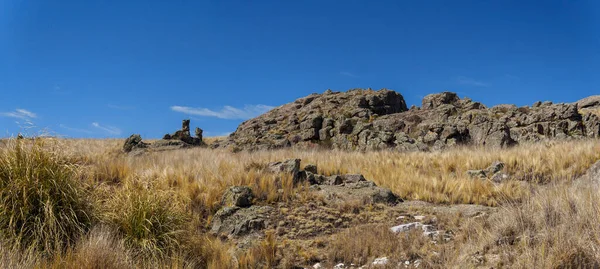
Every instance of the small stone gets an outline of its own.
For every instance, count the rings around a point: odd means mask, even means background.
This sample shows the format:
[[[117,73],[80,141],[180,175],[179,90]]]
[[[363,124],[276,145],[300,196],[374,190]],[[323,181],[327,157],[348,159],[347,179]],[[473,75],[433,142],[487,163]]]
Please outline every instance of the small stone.
[[[418,222],[412,222],[414,223],[403,224],[390,228],[391,231],[395,233],[404,232],[414,229],[414,228],[422,226],[422,224]]]
[[[467,175],[471,178],[475,179],[476,178],[484,179],[487,178],[487,177],[484,171],[482,170],[468,170],[467,173]]]
[[[380,258],[376,258],[373,262],[372,264],[375,265],[387,265],[389,263],[389,259],[386,257],[382,257]]]
[[[505,166],[505,164],[504,163],[499,161],[495,161],[484,171],[486,175],[493,175],[501,171],[502,171]]]
[[[425,219],[425,216],[420,215],[418,216],[417,216],[412,217],[416,220],[417,220],[421,221]]]
[[[311,164],[309,164],[305,166],[304,170],[308,172],[310,172],[314,174],[318,174],[317,170],[317,165]]]
[[[340,263],[336,265],[332,268],[335,269],[345,269],[346,267],[344,263]]]

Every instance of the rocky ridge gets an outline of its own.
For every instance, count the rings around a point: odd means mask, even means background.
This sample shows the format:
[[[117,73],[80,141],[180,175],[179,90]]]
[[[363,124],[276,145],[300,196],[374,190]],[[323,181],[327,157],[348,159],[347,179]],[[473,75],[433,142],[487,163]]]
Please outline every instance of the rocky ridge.
[[[421,107],[412,107],[408,109],[402,95],[394,91],[385,89],[377,91],[356,89],[345,92],[333,92],[329,90],[322,94],[312,94],[276,108],[260,116],[244,122],[224,141],[213,147],[226,147],[236,150],[263,150],[290,147],[320,147],[347,150],[377,150],[390,149],[402,151],[415,151],[438,150],[459,145],[469,145],[503,147],[549,139],[562,139],[591,137],[596,138],[600,136],[600,119],[597,112],[600,108],[600,96],[592,96],[573,103],[536,102],[531,106],[499,105],[489,108],[483,104],[467,98],[459,98],[456,93],[446,92],[428,95],[422,101]]]

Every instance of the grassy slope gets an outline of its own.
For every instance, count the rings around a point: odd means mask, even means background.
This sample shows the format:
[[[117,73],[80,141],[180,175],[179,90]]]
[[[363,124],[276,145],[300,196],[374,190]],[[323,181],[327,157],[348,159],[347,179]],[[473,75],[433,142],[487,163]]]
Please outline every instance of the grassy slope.
[[[318,257],[343,261],[360,255],[362,262],[374,257],[389,255],[400,260],[418,257],[431,267],[478,265],[493,263],[525,268],[535,264],[547,267],[599,260],[600,253],[589,245],[597,244],[600,232],[590,228],[599,220],[598,194],[583,189],[570,189],[568,184],[600,158],[600,140],[543,143],[500,150],[480,148],[462,148],[441,152],[423,153],[304,151],[288,150],[234,154],[223,150],[195,149],[154,153],[135,158],[118,154],[122,140],[58,140],[46,139],[42,148],[60,157],[59,163],[78,168],[76,179],[91,192],[90,197],[94,204],[94,226],[65,250],[48,257],[30,249],[11,249],[10,239],[0,246],[1,266],[15,264],[36,264],[53,268],[80,267],[95,268],[94,264],[102,262],[102,268],[130,266],[193,267],[203,268],[252,267],[267,261],[284,267],[288,253],[295,252],[295,260],[308,264]],[[220,196],[227,187],[234,185],[251,185],[261,204],[285,203],[295,205],[299,196],[306,201],[314,199],[288,184],[279,192],[273,176],[251,168],[256,165],[288,158],[301,158],[303,164],[317,164],[321,174],[361,173],[381,186],[388,187],[405,199],[426,201],[438,204],[470,203],[501,207],[502,214],[495,214],[487,218],[470,219],[453,216],[440,216],[440,221],[457,234],[449,244],[436,245],[416,235],[407,238],[386,233],[384,228],[376,229],[361,227],[338,230],[331,236],[313,238],[306,245],[300,246],[302,242],[284,242],[271,235],[244,255],[233,261],[228,251],[232,247],[229,243],[207,235],[206,231],[212,215],[219,207]],[[506,162],[506,170],[515,179],[501,184],[467,178],[465,172],[470,169],[483,169],[495,160]],[[9,142],[0,158],[6,158],[4,153],[13,150],[14,140]],[[322,255],[311,254],[317,247],[326,252]],[[301,254],[289,248],[302,248]]]

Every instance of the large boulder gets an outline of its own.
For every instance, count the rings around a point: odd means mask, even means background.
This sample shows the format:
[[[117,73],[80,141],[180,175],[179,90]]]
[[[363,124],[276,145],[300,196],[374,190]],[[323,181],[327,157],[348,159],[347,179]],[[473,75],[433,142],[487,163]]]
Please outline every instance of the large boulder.
[[[300,159],[291,159],[281,162],[272,162],[267,164],[266,171],[273,173],[279,173],[288,174],[292,176],[294,184],[299,183],[303,176],[299,173],[300,171]]]

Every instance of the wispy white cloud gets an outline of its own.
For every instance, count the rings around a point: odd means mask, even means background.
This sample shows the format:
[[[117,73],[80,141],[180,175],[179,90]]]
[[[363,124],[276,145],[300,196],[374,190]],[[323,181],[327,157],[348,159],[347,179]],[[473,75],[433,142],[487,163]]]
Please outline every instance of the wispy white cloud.
[[[111,135],[119,135],[121,134],[121,130],[118,128],[113,126],[103,125],[100,124],[96,122],[94,122],[93,121],[92,126],[107,133]]]
[[[358,78],[358,76],[352,73],[345,71],[341,71],[339,74],[343,76],[351,77],[356,78]]]
[[[462,76],[460,76],[456,78],[456,81],[458,84],[465,85],[473,86],[478,87],[489,87],[490,85],[488,83],[476,80],[475,79]]]
[[[14,118],[31,121],[31,119],[36,118],[37,118],[37,115],[34,113],[25,109],[16,109],[15,111],[9,112],[2,112],[1,111],[0,116],[5,117],[9,117]]]
[[[210,117],[215,117],[223,119],[249,119],[255,117],[264,113],[274,108],[273,106],[262,105],[247,105],[242,108],[237,108],[230,106],[224,106],[221,110],[217,111],[206,108],[197,108],[182,106],[172,106],[171,110],[191,115]]]
[[[92,134],[93,132],[91,130],[78,128],[69,127],[69,126],[63,124],[59,124],[59,128],[60,127],[64,129],[69,131],[81,133]]]

